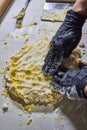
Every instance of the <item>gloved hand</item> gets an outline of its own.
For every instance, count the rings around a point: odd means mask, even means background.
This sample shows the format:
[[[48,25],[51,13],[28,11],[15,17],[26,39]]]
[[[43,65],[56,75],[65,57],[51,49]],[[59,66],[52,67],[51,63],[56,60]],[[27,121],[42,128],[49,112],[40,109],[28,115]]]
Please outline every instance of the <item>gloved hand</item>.
[[[76,47],[79,42],[81,38],[82,32],[82,27],[86,19],[86,16],[84,16],[73,11],[74,10],[69,10],[67,13],[65,20],[56,33],[52,39],[50,43],[51,43],[51,47],[45,59],[45,62],[42,69],[45,75],[50,76],[48,75],[53,75],[53,73],[55,73],[58,68],[58,67],[61,63],[61,61],[63,57],[65,58],[69,56],[72,52],[75,47],[76,49]]]
[[[57,71],[59,72],[55,72],[57,73],[53,76],[52,77],[54,81],[55,82],[50,83],[51,87],[55,89],[61,93],[62,94],[67,96],[68,98],[73,99],[77,99],[86,98],[87,100],[87,96],[85,96],[84,91],[84,89],[87,84],[87,66],[85,66],[80,70],[69,70],[66,72],[59,70]]]

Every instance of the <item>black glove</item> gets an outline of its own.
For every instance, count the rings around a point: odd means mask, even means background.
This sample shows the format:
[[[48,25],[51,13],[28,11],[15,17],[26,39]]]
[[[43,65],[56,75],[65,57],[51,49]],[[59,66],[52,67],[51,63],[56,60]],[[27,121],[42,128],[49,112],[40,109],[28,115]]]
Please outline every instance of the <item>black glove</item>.
[[[69,70],[66,72],[59,70],[57,71],[59,72],[55,72],[57,73],[53,76],[52,77],[54,81],[55,82],[50,83],[51,87],[57,90],[62,94],[67,96],[69,98],[73,99],[77,99],[86,98],[87,100],[87,96],[85,96],[84,91],[85,86],[87,85],[87,66],[84,67],[80,70]]]
[[[82,32],[82,27],[86,19],[86,17],[73,11],[74,10],[69,10],[67,13],[66,17],[63,23],[60,27],[58,31],[57,31],[55,35],[52,39],[50,43],[51,43],[51,47],[46,57],[45,62],[42,69],[44,73],[44,74],[48,76],[53,74],[58,68],[58,67],[61,63],[61,61],[63,57],[65,58],[69,56],[72,52],[75,47],[76,49],[76,47],[79,42],[81,38]]]

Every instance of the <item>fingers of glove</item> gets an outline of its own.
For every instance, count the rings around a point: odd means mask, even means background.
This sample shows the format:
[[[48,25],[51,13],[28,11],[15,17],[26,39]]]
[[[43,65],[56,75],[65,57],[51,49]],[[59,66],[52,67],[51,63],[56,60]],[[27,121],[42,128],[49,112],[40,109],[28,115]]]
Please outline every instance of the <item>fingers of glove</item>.
[[[66,95],[66,88],[59,85],[59,84],[52,82],[50,84],[51,88],[52,88],[58,91],[60,94],[65,95]]]
[[[52,48],[50,48],[44,61],[47,63],[49,59],[52,55],[53,51],[52,52]]]
[[[52,49],[50,49],[45,59],[45,62],[42,68],[43,71],[45,75],[47,75],[49,71],[48,71],[50,67],[51,63],[53,59],[52,56],[53,56],[53,52]]]
[[[57,32],[60,30],[58,30],[50,42],[51,46],[58,45],[58,37]]]
[[[64,74],[63,72],[58,72],[58,74],[51,75],[51,78],[59,83],[60,83],[62,78],[63,78]]]
[[[86,65],[82,67],[84,68],[80,69],[83,70],[87,71],[87,66]]]
[[[60,65],[58,68],[58,72],[63,72],[64,73],[68,71],[70,69],[65,68],[64,66]]]
[[[52,62],[52,63],[49,70],[49,74],[52,75],[56,72],[58,68],[61,63],[63,55],[63,53],[62,52],[59,52],[55,53],[54,61],[53,59]]]
[[[74,76],[72,80],[72,84],[79,85],[79,87],[81,83],[84,78],[87,77],[87,70],[83,70],[85,69],[78,71],[78,73]]]
[[[56,75],[50,77],[56,82],[61,85],[61,83],[62,79]]]
[[[57,76],[61,78],[63,78],[63,77],[65,73],[61,71],[57,73]]]
[[[63,55],[62,52],[56,52],[58,51],[51,48],[48,53],[47,58],[46,57],[45,63],[42,69],[43,70],[45,75],[50,76],[48,75],[52,75],[57,71],[58,67],[61,63],[62,55]]]

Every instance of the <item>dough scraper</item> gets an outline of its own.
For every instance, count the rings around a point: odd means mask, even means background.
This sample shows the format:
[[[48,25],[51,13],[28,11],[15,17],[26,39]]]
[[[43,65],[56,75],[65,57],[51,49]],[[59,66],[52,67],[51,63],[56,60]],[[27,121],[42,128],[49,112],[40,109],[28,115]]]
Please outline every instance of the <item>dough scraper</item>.
[[[44,7],[44,10],[55,10],[58,9],[56,10],[66,9],[64,8],[72,7],[72,6],[75,2],[77,0],[46,0]]]

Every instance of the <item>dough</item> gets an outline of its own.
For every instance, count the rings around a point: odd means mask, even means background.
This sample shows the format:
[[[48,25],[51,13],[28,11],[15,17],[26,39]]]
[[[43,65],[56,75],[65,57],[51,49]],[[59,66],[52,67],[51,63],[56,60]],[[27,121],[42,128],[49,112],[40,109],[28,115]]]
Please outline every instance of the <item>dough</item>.
[[[82,58],[80,50],[76,49],[72,52],[72,53],[69,58],[63,59],[62,64],[65,68],[72,69],[77,69],[75,70],[79,69],[80,62],[81,63],[83,63],[82,59],[81,56]]]
[[[51,80],[47,77],[43,76],[42,70],[42,66],[44,62],[44,59],[48,51],[49,47],[49,42],[45,40],[41,41],[40,41],[37,43],[28,45],[23,47],[18,53],[14,55],[8,63],[7,65],[7,69],[5,77],[6,81],[6,86],[8,90],[8,92],[11,97],[11,98],[20,103],[24,106],[29,105],[37,105],[52,106],[56,106],[58,102],[62,100],[62,96],[56,91],[51,88],[49,84]]]
[[[64,21],[67,11],[68,10],[60,10],[56,11],[52,10],[54,11],[50,10],[44,10],[41,17],[41,20],[46,21],[56,22],[60,22]]]
[[[13,56],[7,64],[7,69],[5,77],[6,81],[6,85],[8,92],[11,97],[11,98],[20,103],[24,106],[29,105],[37,105],[52,106],[56,106],[58,102],[62,100],[63,97],[58,92],[51,88],[49,84],[51,80],[50,79],[50,78],[43,76],[42,69],[42,65],[44,64],[44,60],[47,53],[49,49],[49,41],[45,40],[42,40],[37,43],[24,46],[21,50],[17,51],[19,52]],[[79,69],[79,63],[82,62],[81,55],[80,51],[76,49],[77,50],[74,50],[72,54],[68,59],[64,59],[62,63],[64,67],[66,67],[72,69]]]

